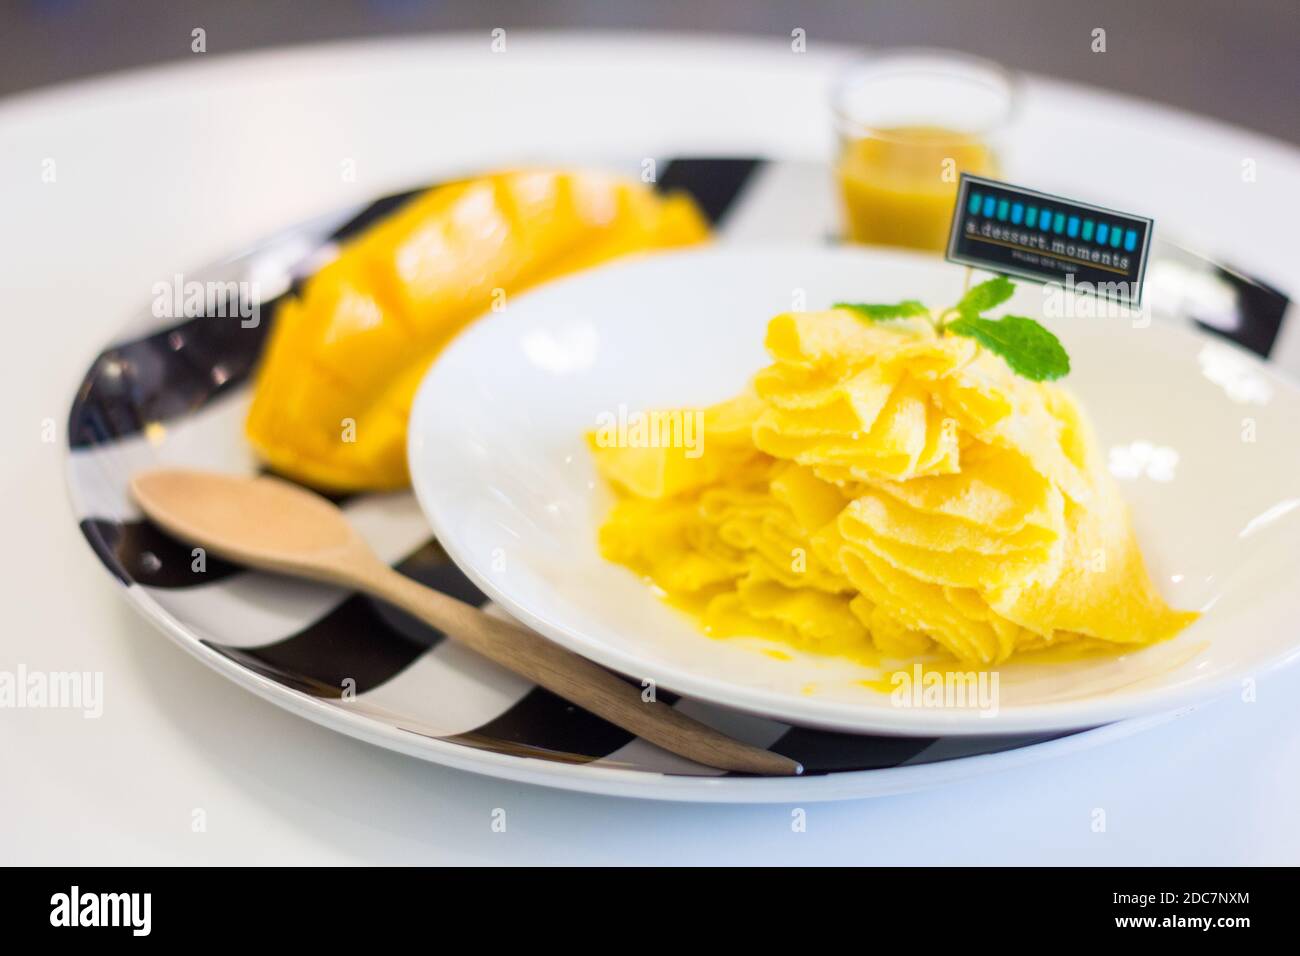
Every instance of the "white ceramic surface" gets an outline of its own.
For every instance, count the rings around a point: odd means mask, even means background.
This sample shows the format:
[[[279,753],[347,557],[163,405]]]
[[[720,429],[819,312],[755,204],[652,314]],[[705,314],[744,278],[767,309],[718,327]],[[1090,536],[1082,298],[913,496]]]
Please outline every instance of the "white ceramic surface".
[[[954,302],[961,292],[965,270],[922,255],[817,247],[717,249],[655,257],[578,276],[518,299],[464,333],[434,365],[417,395],[410,433],[410,457],[417,495],[440,540],[460,566],[495,600],[552,638],[613,668],[682,693],[796,723],[846,731],[923,734],[1030,732],[1086,726],[1193,704],[1300,655],[1300,390],[1245,353],[1207,336],[1131,314],[1096,318],[1092,300],[1053,303],[1083,316],[1047,319],[1073,356],[1068,386],[1085,401],[1121,485],[1154,578],[1173,606],[1204,610],[1203,618],[1172,641],[1118,657],[1000,668],[996,709],[901,707],[861,682],[879,673],[847,660],[800,654],[790,662],[759,653],[757,641],[709,639],[686,617],[662,603],[637,576],[600,558],[595,532],[612,499],[596,475],[582,438],[602,413],[711,403],[734,394],[765,361],[762,335],[767,319],[802,299],[813,310],[838,300]],[[1022,282],[1007,310],[1041,317],[1053,308],[1044,287]]]

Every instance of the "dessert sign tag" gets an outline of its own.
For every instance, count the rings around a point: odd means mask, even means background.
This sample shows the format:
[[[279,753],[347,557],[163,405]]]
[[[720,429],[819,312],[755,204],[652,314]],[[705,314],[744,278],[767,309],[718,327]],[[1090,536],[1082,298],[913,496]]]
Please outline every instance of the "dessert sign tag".
[[[946,256],[950,261],[1040,282],[1058,282],[1075,292],[1087,292],[1136,306],[1140,303],[1154,220],[1059,197],[972,175],[962,173]]]

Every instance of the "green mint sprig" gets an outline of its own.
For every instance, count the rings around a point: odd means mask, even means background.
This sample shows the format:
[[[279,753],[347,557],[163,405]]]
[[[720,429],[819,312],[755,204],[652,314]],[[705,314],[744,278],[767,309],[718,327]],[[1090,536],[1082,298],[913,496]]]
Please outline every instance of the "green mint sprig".
[[[1064,377],[1070,370],[1069,356],[1056,336],[1034,319],[1016,315],[989,318],[982,314],[1007,301],[1014,292],[1014,285],[1006,276],[998,276],[969,289],[957,304],[941,313],[936,320],[920,302],[909,300],[895,304],[836,303],[834,307],[846,309],[871,322],[887,321],[922,315],[930,317],[939,335],[950,333],[974,339],[982,347],[1002,357],[1016,374],[1032,381],[1049,381]]]
[[[872,322],[885,321],[918,316],[930,316],[930,310],[917,300],[906,300],[896,304],[835,303],[833,307],[851,310]]]
[[[979,315],[1009,300],[1014,293],[1015,284],[1004,275],[999,275],[969,289],[954,308],[963,315]]]
[[[1056,380],[1068,374],[1070,367],[1068,355],[1057,337],[1033,319],[1010,314],[994,320],[973,315],[959,317],[946,325],[946,330],[954,334],[975,339],[981,346],[1002,357],[1015,373],[1032,381]]]

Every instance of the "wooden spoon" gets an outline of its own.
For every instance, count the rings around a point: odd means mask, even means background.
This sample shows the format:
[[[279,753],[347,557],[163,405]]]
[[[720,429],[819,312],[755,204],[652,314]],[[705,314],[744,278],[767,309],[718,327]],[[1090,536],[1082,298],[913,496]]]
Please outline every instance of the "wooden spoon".
[[[168,533],[243,565],[348,587],[384,600],[404,610],[502,666],[630,732],[676,754],[714,768],[763,775],[796,775],[803,769],[792,759],[731,739],[665,704],[643,701],[638,688],[600,666],[549,641],[522,626],[489,615],[468,604],[427,587],[394,570],[378,558],[337,507],[319,495],[285,481],[269,477],[245,478],[200,471],[164,469],[136,474],[130,483],[131,493],[146,515]]]

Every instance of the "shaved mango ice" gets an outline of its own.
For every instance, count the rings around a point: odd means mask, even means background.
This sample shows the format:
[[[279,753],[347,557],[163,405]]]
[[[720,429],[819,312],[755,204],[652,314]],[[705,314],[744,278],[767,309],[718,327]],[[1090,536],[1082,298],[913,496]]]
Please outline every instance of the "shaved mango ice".
[[[619,495],[598,536],[602,554],[648,578],[675,605],[696,613],[708,633],[718,636],[753,635],[807,651],[875,661],[937,655],[980,666],[996,665],[1022,653],[1068,644],[1138,647],[1173,636],[1198,616],[1169,608],[1153,585],[1119,494],[1080,405],[1059,385],[1024,379],[970,338],[944,334],[925,318],[870,324],[848,309],[780,315],[769,322],[765,345],[773,360],[740,396],[703,411],[703,448],[617,447],[590,441],[597,468]]]

